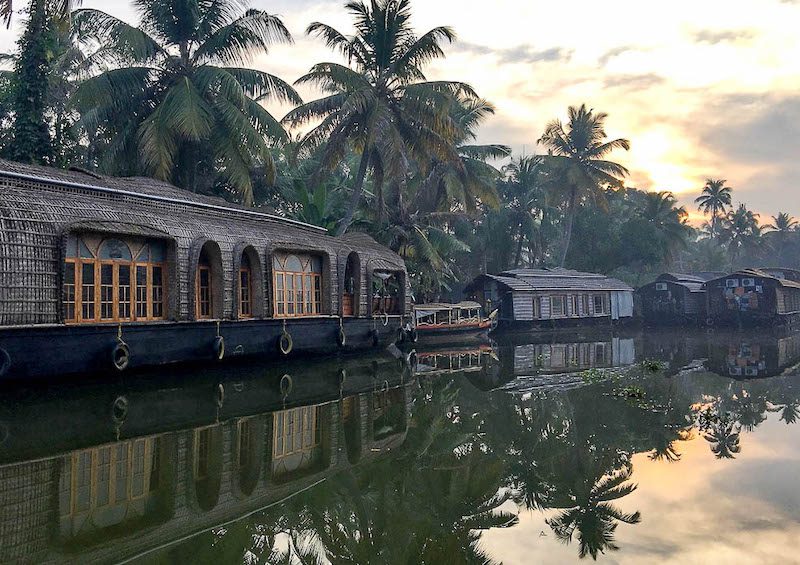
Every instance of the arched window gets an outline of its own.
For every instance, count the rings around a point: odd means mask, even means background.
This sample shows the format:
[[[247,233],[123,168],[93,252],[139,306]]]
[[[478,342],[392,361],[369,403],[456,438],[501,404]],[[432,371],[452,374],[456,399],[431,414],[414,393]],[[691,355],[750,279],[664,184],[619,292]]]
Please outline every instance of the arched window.
[[[344,277],[344,284],[342,298],[342,315],[346,317],[356,316],[359,314],[358,310],[360,279],[359,266],[357,254],[352,251],[347,258]]]
[[[196,281],[196,317],[199,319],[207,319],[212,317],[213,313],[213,277],[211,265],[207,252],[203,250],[200,255],[198,265]]]
[[[317,256],[286,253],[275,253],[273,260],[274,316],[279,317],[293,317],[318,315],[322,313],[322,259]]]
[[[165,272],[166,246],[164,242],[153,240],[122,240],[114,238],[103,239],[97,236],[73,236],[67,240],[67,253],[64,276],[64,313],[66,322],[109,322],[163,319],[165,310],[164,276]]]
[[[242,318],[249,318],[253,316],[253,285],[252,283],[253,275],[248,255],[244,253],[239,271],[239,316]]]

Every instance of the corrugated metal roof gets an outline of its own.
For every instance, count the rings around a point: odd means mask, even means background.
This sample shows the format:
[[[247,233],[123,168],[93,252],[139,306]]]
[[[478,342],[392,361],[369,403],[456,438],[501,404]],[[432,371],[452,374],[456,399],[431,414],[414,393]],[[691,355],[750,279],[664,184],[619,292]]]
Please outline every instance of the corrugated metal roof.
[[[527,292],[548,291],[552,290],[559,291],[579,290],[588,291],[598,290],[607,291],[633,291],[632,287],[621,281],[605,276],[562,269],[560,274],[555,274],[552,270],[543,276],[532,274],[541,271],[532,269],[506,271],[500,275],[483,275],[496,281],[514,291]],[[520,273],[513,276],[506,276],[514,273]]]

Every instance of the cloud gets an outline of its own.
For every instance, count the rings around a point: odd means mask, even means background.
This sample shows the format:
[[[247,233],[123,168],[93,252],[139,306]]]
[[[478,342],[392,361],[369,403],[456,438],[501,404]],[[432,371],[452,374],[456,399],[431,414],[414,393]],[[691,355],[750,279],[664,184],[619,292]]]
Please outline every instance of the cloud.
[[[693,40],[697,43],[704,43],[714,45],[722,43],[731,43],[746,42],[753,38],[755,34],[752,30],[742,29],[736,30],[722,30],[718,31],[712,30],[702,30],[698,31],[693,34]]]
[[[602,66],[605,66],[610,60],[623,54],[627,52],[637,49],[633,46],[620,46],[611,49],[602,54],[598,59],[598,63]]]
[[[653,73],[648,73],[644,74],[626,74],[610,75],[604,79],[603,84],[604,88],[619,88],[626,91],[639,90],[643,90],[663,84],[666,80],[665,78]]]
[[[504,64],[548,62],[567,62],[572,58],[573,50],[562,47],[553,47],[541,50],[538,50],[529,45],[520,45],[515,47],[503,49],[497,49],[484,45],[460,41],[455,44],[455,51],[476,55],[493,55],[497,58],[499,63]]]

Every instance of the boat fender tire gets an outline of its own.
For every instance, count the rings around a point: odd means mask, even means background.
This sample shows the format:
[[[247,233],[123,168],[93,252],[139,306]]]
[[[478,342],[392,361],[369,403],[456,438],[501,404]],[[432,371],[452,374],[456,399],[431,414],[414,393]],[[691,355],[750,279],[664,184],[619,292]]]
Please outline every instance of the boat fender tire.
[[[381,322],[383,326],[387,326],[389,322],[389,317],[388,313],[384,312],[381,317]]]
[[[131,355],[130,350],[127,344],[123,342],[119,342],[114,345],[111,354],[111,359],[113,367],[118,371],[122,372],[129,366],[131,359]]]
[[[112,409],[111,413],[113,421],[118,424],[124,423],[128,413],[129,403],[125,396],[118,396],[112,404]]]
[[[223,336],[216,336],[213,343],[213,347],[214,355],[216,360],[222,360],[225,355],[225,341]]]
[[[219,383],[215,390],[215,403],[218,408],[222,408],[225,400],[225,389],[223,384]]]
[[[370,331],[372,339],[373,346],[377,347],[380,343],[380,337],[379,333],[377,329],[374,329]]]
[[[711,317],[707,317],[705,321],[707,327],[712,327],[714,326],[714,319]]]
[[[347,337],[345,332],[343,328],[339,328],[336,338],[337,343],[339,347],[343,347],[346,345],[347,341]]]
[[[340,388],[343,386],[346,381],[347,377],[347,372],[345,368],[340,368],[338,371],[338,379]]]
[[[8,352],[4,349],[0,349],[0,377],[5,376],[8,372],[10,368],[11,364],[11,358]]]
[[[284,400],[291,394],[293,387],[293,379],[289,374],[285,374],[281,377],[279,385],[279,389]]]
[[[293,349],[293,340],[291,334],[286,331],[282,333],[278,340],[278,348],[281,354],[285,355],[289,355]]]

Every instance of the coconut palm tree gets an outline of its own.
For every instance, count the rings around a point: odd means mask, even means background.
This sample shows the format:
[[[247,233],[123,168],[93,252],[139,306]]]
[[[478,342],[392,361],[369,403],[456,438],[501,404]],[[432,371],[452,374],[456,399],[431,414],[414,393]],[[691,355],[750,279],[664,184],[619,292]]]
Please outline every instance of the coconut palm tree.
[[[320,122],[301,140],[304,146],[324,146],[321,171],[333,168],[349,147],[355,147],[361,154],[350,203],[336,231],[340,235],[349,228],[361,200],[367,172],[372,171],[379,211],[384,203],[383,178],[399,184],[407,176],[412,161],[425,165],[433,158],[443,162],[460,160],[454,141],[459,128],[451,116],[450,107],[457,103],[454,96],[477,98],[473,90],[463,83],[427,80],[423,72],[425,64],[444,55],[440,43],[453,41],[455,34],[449,27],[436,27],[418,37],[412,30],[410,0],[372,0],[368,3],[349,1],[345,6],[353,17],[356,34],[350,37],[328,25],[317,22],[310,25],[306,33],[323,38],[329,47],[344,54],[350,66],[333,63],[319,63],[296,82],[319,86],[326,96],[297,107],[284,118],[285,123],[294,126]]]
[[[448,159],[443,161],[434,156],[429,163],[422,163],[421,173],[426,174],[422,189],[418,192],[419,200],[417,207],[426,207],[430,209],[449,210],[455,207],[471,214],[476,213],[478,202],[496,210],[500,205],[495,182],[502,173],[486,161],[492,159],[501,159],[509,156],[511,151],[508,146],[496,144],[472,144],[477,135],[477,128],[485,119],[494,113],[494,107],[486,100],[463,97],[456,97],[455,104],[451,108],[451,117],[457,129],[453,139],[458,156],[457,160]]]
[[[620,164],[604,159],[615,149],[630,149],[629,140],[621,138],[608,141],[604,126],[607,113],[596,113],[584,105],[578,107],[570,106],[568,110],[568,121],[565,126],[559,119],[549,123],[539,141],[550,151],[544,159],[557,172],[565,192],[566,214],[564,233],[564,244],[560,264],[564,266],[569,248],[576,211],[581,202],[588,199],[604,209],[606,208],[605,187],[623,187],[623,177],[627,176],[628,170]]]
[[[787,245],[792,237],[800,234],[798,230],[800,223],[788,213],[784,212],[780,212],[777,216],[772,216],[772,223],[763,227],[768,230],[769,239],[773,240],[773,246],[778,258],[782,261],[784,257]]]
[[[688,214],[683,206],[677,206],[677,201],[671,192],[663,191],[658,193],[652,192],[645,193],[643,203],[640,208],[641,218],[654,228],[662,254],[662,258],[667,261],[671,261],[675,256],[676,252],[687,247],[687,242],[692,230],[686,220]]]
[[[751,212],[742,202],[737,209],[729,212],[722,222],[720,234],[723,240],[727,242],[732,259],[736,261],[743,250],[757,247],[761,242],[761,228],[758,221],[758,214]]]
[[[710,226],[710,235],[712,239],[719,235],[719,225],[721,220],[726,214],[731,205],[732,189],[726,186],[726,179],[712,179],[707,179],[700,196],[695,199],[699,210],[703,211],[704,215],[711,215]]]
[[[286,134],[279,122],[258,102],[268,99],[296,103],[302,102],[293,87],[274,75],[241,66],[255,53],[265,53],[273,42],[291,43],[291,35],[278,17],[256,9],[245,9],[235,0],[139,0],[136,4],[141,23],[137,28],[97,9],[76,10],[74,17],[75,32],[83,44],[100,46],[91,56],[103,64],[103,71],[82,83],[75,97],[87,130],[106,140],[105,168],[135,172],[140,169],[154,176],[196,191],[203,176],[223,180],[247,205],[253,201],[250,171],[262,165],[271,181],[275,168],[270,151],[270,141],[286,141]]]

